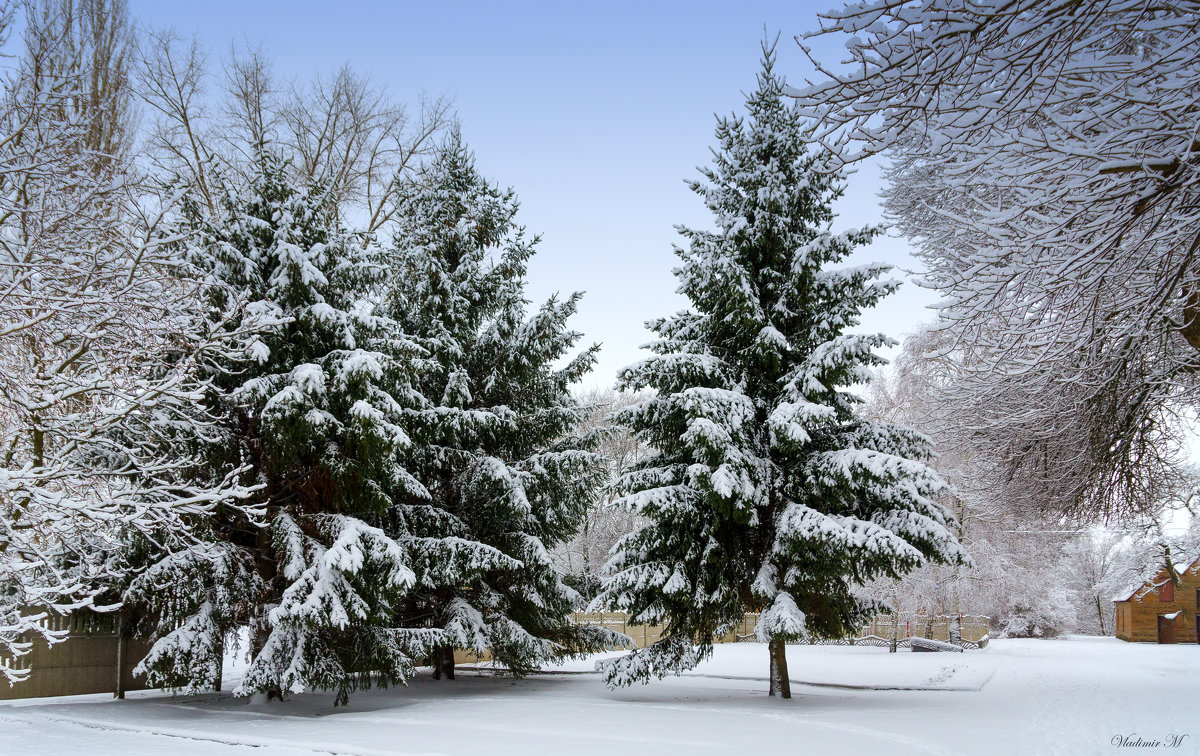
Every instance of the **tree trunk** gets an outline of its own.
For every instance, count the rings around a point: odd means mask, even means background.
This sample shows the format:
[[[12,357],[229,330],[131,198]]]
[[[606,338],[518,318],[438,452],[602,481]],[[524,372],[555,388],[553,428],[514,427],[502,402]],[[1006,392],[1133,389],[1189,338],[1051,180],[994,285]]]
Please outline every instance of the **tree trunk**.
[[[889,645],[889,653],[896,653],[898,648],[898,636],[901,606],[896,582],[892,582],[891,592],[893,608],[892,623],[892,630]]]
[[[590,543],[589,541],[590,529],[590,515],[585,517],[582,526],[581,539],[583,566],[583,575],[591,575]]]
[[[216,641],[217,650],[216,654],[217,658],[217,666],[216,675],[213,688],[214,692],[221,692],[223,683],[223,669],[224,647],[224,638],[222,637]]]
[[[435,680],[440,680],[444,674],[449,681],[455,679],[454,660],[454,651],[452,647],[448,645],[442,645],[434,648],[432,654],[431,662],[432,670],[432,678]]]
[[[269,635],[269,629],[260,623],[254,630],[251,637],[251,659],[257,659],[265,646]],[[274,687],[267,690],[256,693],[251,696],[251,703],[262,703],[276,700],[280,701],[284,700],[282,689],[278,687]]]
[[[770,679],[769,696],[779,695],[782,699],[791,699],[790,682],[788,675],[786,655],[786,645],[782,639],[774,639],[769,642],[768,646],[770,657]]]
[[[952,608],[952,616],[948,632],[949,642],[962,646],[962,635],[961,606],[959,594],[959,566],[955,564],[954,571],[954,596]],[[960,526],[958,530],[958,538],[962,539],[962,530]]]
[[[1099,621],[1100,631],[1101,636],[1107,636],[1107,631],[1105,623],[1104,610],[1100,596],[1097,594],[1095,598]]]
[[[32,451],[34,467],[40,469],[44,467],[45,461],[45,434],[43,429],[35,426],[32,435]],[[40,417],[34,416],[32,421],[36,424],[40,424]]]

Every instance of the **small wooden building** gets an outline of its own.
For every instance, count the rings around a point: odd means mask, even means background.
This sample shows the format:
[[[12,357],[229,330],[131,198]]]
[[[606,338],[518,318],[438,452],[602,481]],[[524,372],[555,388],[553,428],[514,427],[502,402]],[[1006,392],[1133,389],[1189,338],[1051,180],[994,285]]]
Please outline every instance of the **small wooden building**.
[[[1200,631],[1200,557],[1190,562],[1173,565],[1174,578],[1166,567],[1161,568],[1152,580],[1123,592],[1114,598],[1116,613],[1115,633],[1117,638],[1127,641],[1153,643],[1197,643]]]

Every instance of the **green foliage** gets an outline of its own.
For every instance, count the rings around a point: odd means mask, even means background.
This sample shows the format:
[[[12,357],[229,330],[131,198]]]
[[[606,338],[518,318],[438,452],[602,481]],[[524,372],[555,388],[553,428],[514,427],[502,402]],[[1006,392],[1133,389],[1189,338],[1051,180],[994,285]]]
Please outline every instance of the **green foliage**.
[[[680,229],[686,243],[676,277],[692,308],[648,324],[659,338],[650,346],[657,355],[622,372],[621,388],[656,392],[614,416],[657,452],[622,479],[623,503],[648,518],[649,524],[620,542],[609,567],[613,575],[596,603],[629,610],[635,622],[664,622],[668,629],[662,642],[606,665],[609,684],[627,684],[691,667],[711,651],[711,641],[740,622],[746,610],[761,611],[757,633],[761,641],[844,635],[877,608],[856,589],[879,575],[895,576],[927,561],[965,559],[949,528],[952,519],[935,500],[946,486],[924,463],[932,457],[927,440],[908,429],[858,418],[852,386],[870,380],[870,368],[884,363],[873,349],[892,343],[886,336],[849,333],[862,312],[896,289],[897,283],[883,278],[889,267],[832,268],[880,232],[877,227],[831,234],[832,205],[844,188],[827,155],[806,148],[803,122],[782,96],[783,82],[773,74],[774,47],[766,47],[757,90],[747,97],[748,116],[719,119],[713,162],[691,186],[714,215],[716,230]]]
[[[592,365],[597,347],[589,347],[559,367],[581,335],[566,326],[580,295],[548,301],[528,315],[524,291],[526,267],[538,240],[515,223],[518,205],[512,192],[488,183],[475,169],[474,160],[455,132],[427,167],[403,188],[389,297],[393,314],[430,355],[416,383],[421,401],[408,412],[413,442],[404,463],[430,494],[428,502],[412,500],[404,521],[431,556],[418,565],[417,587],[406,598],[400,616],[443,630],[445,642],[460,648],[486,649],[518,675],[563,652],[595,648],[601,642],[567,624],[566,616],[577,602],[577,594],[562,582],[546,551],[575,534],[604,472],[590,441],[573,436],[582,412],[568,390]]]
[[[196,691],[214,680],[222,648],[240,627],[252,628],[251,665],[240,691],[278,693],[316,688],[336,689],[342,702],[349,691],[368,684],[403,682],[422,648],[405,647],[387,632],[398,598],[414,581],[403,533],[386,534],[380,527],[392,523],[397,499],[428,496],[400,463],[401,451],[411,443],[403,428],[405,405],[413,400],[414,361],[422,352],[380,309],[377,295],[384,273],[377,247],[337,226],[329,197],[319,186],[303,191],[289,184],[283,162],[263,153],[249,187],[226,186],[217,216],[189,215],[188,260],[207,276],[212,310],[198,328],[223,328],[245,333],[243,359],[212,364],[208,411],[222,421],[209,440],[208,467],[196,475],[219,475],[231,466],[245,466],[258,487],[252,499],[263,519],[254,522],[233,512],[202,525],[202,540],[182,551],[164,553],[127,592],[127,600],[143,611],[158,640],[144,668],[151,683]]]

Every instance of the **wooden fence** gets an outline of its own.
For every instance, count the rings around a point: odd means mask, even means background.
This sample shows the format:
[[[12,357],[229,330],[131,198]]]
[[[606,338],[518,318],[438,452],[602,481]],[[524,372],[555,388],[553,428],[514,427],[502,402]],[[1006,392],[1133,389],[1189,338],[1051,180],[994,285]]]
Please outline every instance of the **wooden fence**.
[[[33,646],[29,653],[15,658],[5,657],[0,660],[11,668],[32,670],[27,679],[10,686],[0,682],[0,700],[96,693],[113,693],[146,688],[144,677],[134,677],[132,670],[148,653],[151,642],[127,637],[118,632],[116,619],[110,615],[100,615],[84,610],[65,616],[53,615],[42,621],[49,630],[67,632],[66,639],[50,645],[40,637],[24,637],[25,642],[32,640]]]
[[[940,615],[932,617],[902,614],[898,617],[891,615],[880,615],[865,625],[857,637],[817,642],[845,645],[860,643],[878,645],[877,640],[890,641],[895,630],[900,645],[907,646],[908,637],[922,637],[945,641],[950,640],[951,617]],[[632,638],[637,648],[643,648],[661,639],[666,627],[661,625],[637,625],[629,622],[629,614],[623,612],[577,613],[570,615],[574,624],[600,625],[622,633]],[[986,645],[988,637],[989,617],[963,616],[960,620],[963,646],[978,648]],[[758,613],[746,613],[738,626],[713,642],[723,643],[753,640]]]
[[[944,641],[950,641],[950,631],[955,618],[947,615],[925,615],[904,613],[899,615],[880,615],[864,626],[862,636],[889,639],[895,634],[898,639],[918,637]],[[988,639],[990,618],[984,616],[964,615],[958,618],[960,626],[960,640],[968,644],[985,645]]]
[[[600,625],[622,633],[632,638],[637,648],[644,648],[661,639],[666,629],[664,625],[638,625],[629,623],[629,614],[622,612],[612,612],[590,613],[576,612],[571,614],[571,620],[574,624],[591,625]],[[736,642],[752,638],[758,615],[754,613],[747,613],[740,624],[724,636],[713,640],[718,643]]]

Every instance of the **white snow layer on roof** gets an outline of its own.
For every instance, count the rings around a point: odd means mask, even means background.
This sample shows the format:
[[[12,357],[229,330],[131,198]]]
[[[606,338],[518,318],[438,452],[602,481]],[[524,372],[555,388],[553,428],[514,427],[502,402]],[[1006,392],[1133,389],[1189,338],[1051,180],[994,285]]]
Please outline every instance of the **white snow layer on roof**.
[[[1150,590],[1159,586],[1165,581],[1153,582],[1158,573],[1157,569],[1153,576],[1149,579],[1143,579],[1129,585],[1111,598],[1112,602],[1122,602],[1131,600],[1142,589]],[[1182,575],[1190,571],[1195,574],[1200,574],[1200,556],[1188,562],[1178,562],[1172,564],[1175,574]]]

